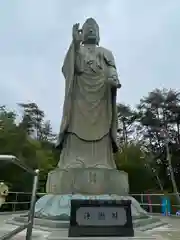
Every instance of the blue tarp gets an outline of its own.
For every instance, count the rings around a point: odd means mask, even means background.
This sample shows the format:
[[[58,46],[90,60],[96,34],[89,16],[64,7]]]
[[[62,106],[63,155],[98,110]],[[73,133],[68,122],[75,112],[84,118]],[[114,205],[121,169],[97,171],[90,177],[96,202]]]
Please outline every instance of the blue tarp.
[[[171,206],[169,197],[162,197],[162,214],[165,215],[170,215],[171,213]]]

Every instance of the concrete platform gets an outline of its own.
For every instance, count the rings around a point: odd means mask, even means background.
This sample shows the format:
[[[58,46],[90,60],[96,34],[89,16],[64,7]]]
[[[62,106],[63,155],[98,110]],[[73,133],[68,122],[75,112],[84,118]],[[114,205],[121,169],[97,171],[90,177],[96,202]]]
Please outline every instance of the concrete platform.
[[[12,224],[7,224],[7,221],[13,217],[18,216],[20,215],[18,214],[10,214],[4,215],[6,214],[0,214],[0,239],[4,234],[9,232],[10,231],[11,231],[18,227],[17,226]],[[50,233],[51,232],[39,230],[35,229],[33,229],[33,237],[32,239],[40,240],[47,239],[47,238]],[[14,240],[24,240],[26,235],[26,230],[23,231],[12,238]]]
[[[135,231],[135,237],[133,238],[119,238],[115,237],[111,238],[81,238],[81,240],[93,240],[105,240],[110,239],[115,240],[120,239],[118,240],[129,239],[137,239],[141,240],[145,239],[168,240],[179,240],[180,238],[180,217],[161,217],[162,221],[167,224],[166,226],[155,228],[152,230],[148,230],[145,232],[139,231]],[[72,238],[68,238],[68,233],[67,229],[61,229],[55,230],[50,232],[44,229],[39,230],[34,228],[33,231],[33,239],[40,240],[46,239],[53,240],[57,240],[74,239]],[[7,224],[7,220],[14,218],[15,216],[19,216],[19,214],[3,215],[0,214],[0,237],[5,233],[11,231],[17,227],[16,225],[11,224]],[[17,235],[12,239],[16,240],[25,239],[26,231],[24,231]]]

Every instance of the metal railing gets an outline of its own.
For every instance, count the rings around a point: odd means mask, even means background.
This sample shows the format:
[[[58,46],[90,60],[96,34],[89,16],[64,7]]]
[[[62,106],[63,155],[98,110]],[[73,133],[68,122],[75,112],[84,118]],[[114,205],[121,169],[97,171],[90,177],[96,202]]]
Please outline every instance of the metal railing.
[[[176,212],[180,210],[180,206],[178,205],[173,201],[172,202],[173,197],[175,199],[174,195],[176,195],[174,193],[170,193],[166,194],[161,193],[153,194],[149,193],[145,194],[146,193],[142,193],[140,194],[131,194],[131,196],[135,198],[143,208],[151,214],[152,213],[162,213],[162,197],[167,197],[170,199],[171,207],[171,212],[172,214],[176,214]],[[14,195],[14,198],[12,198],[16,201],[8,201],[3,205],[12,205],[11,209],[13,214],[13,212],[17,212],[19,210],[23,211],[21,210],[27,211],[28,207],[29,206],[26,206],[30,204],[30,200],[29,200],[32,193],[24,192],[10,192],[11,195]],[[47,193],[37,193],[37,197],[40,197],[46,194]],[[28,200],[26,199],[29,198]]]
[[[26,211],[30,208],[31,198],[32,192],[15,192],[9,191],[7,196],[6,199],[5,203],[3,203],[3,205],[0,209],[0,214],[5,214],[21,212],[28,212]],[[37,191],[36,196],[37,201],[40,197],[41,197],[45,195],[47,193],[38,193]]]
[[[27,172],[34,176],[34,178],[31,196],[30,207],[28,215],[28,222],[22,226],[18,227],[12,231],[9,232],[0,237],[0,240],[7,240],[24,230],[27,229],[26,236],[26,240],[31,240],[32,238],[32,232],[34,220],[34,215],[35,207],[36,197],[38,182],[39,175],[39,171],[37,168],[35,171],[31,169],[14,156],[10,155],[0,155],[0,161],[5,161],[10,162],[18,166],[23,169]]]
[[[176,197],[177,193],[152,193],[143,193],[139,194],[131,194],[140,204],[142,207],[150,213],[162,213],[163,203],[163,198],[169,199],[171,216],[172,215],[173,215],[180,211],[180,205],[176,204]]]

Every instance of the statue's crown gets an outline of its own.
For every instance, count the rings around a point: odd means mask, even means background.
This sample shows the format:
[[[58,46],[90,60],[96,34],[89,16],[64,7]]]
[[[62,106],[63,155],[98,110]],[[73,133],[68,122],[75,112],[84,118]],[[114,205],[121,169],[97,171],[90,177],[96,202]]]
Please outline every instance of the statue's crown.
[[[94,21],[96,20],[92,18],[88,18],[83,25],[87,24],[91,25],[95,25],[97,29],[98,28],[99,30],[99,27],[96,21]]]

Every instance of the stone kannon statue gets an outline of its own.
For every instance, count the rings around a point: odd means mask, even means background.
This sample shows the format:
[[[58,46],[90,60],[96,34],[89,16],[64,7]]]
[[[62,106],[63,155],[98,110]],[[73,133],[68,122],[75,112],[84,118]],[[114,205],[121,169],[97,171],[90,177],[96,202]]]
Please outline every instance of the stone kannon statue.
[[[117,89],[121,87],[118,77],[113,54],[108,50],[99,46],[99,29],[98,25],[94,19],[88,18],[80,31],[78,23],[73,26],[73,40],[66,55],[62,69],[66,83],[65,92],[65,97],[62,121],[57,146],[60,150],[60,159],[57,168],[49,173],[46,188],[47,194],[39,199],[36,204],[35,212],[35,216],[39,218],[62,220],[69,219],[70,213],[70,203],[71,199],[131,200],[132,202],[131,208],[133,218],[138,218],[143,217],[142,223],[146,225],[145,220],[150,221],[146,213],[135,199],[128,195],[129,191],[128,175],[126,172],[117,170],[113,155],[118,149],[116,142],[117,127],[116,98]]]
[[[113,154],[118,150],[116,142],[117,126],[116,99],[116,95],[117,89],[121,87],[119,81],[114,58],[111,51],[99,46],[100,37],[99,34],[99,26],[93,18],[89,18],[83,25],[82,30],[79,30],[79,24],[75,24],[72,31],[73,39],[65,58],[62,70],[65,80],[65,96],[62,121],[57,146],[60,150],[60,160],[58,166],[62,169],[82,167],[85,168],[90,168],[88,167],[115,169],[116,167],[113,157]]]
[[[61,125],[57,143],[57,147],[60,151],[60,159],[57,168],[48,174],[47,189],[47,193],[58,194],[68,194],[72,193],[85,194],[105,194],[120,193],[126,194],[128,191],[128,185],[127,174],[123,172],[121,173],[117,170],[113,155],[118,149],[116,141],[117,135],[117,124],[116,97],[117,89],[121,87],[119,80],[113,55],[109,50],[99,46],[100,37],[99,36],[99,27],[94,19],[90,18],[83,24],[81,31],[78,24],[73,25],[72,34],[73,39],[64,60],[62,70],[65,80],[65,97],[63,109],[63,113]]]

